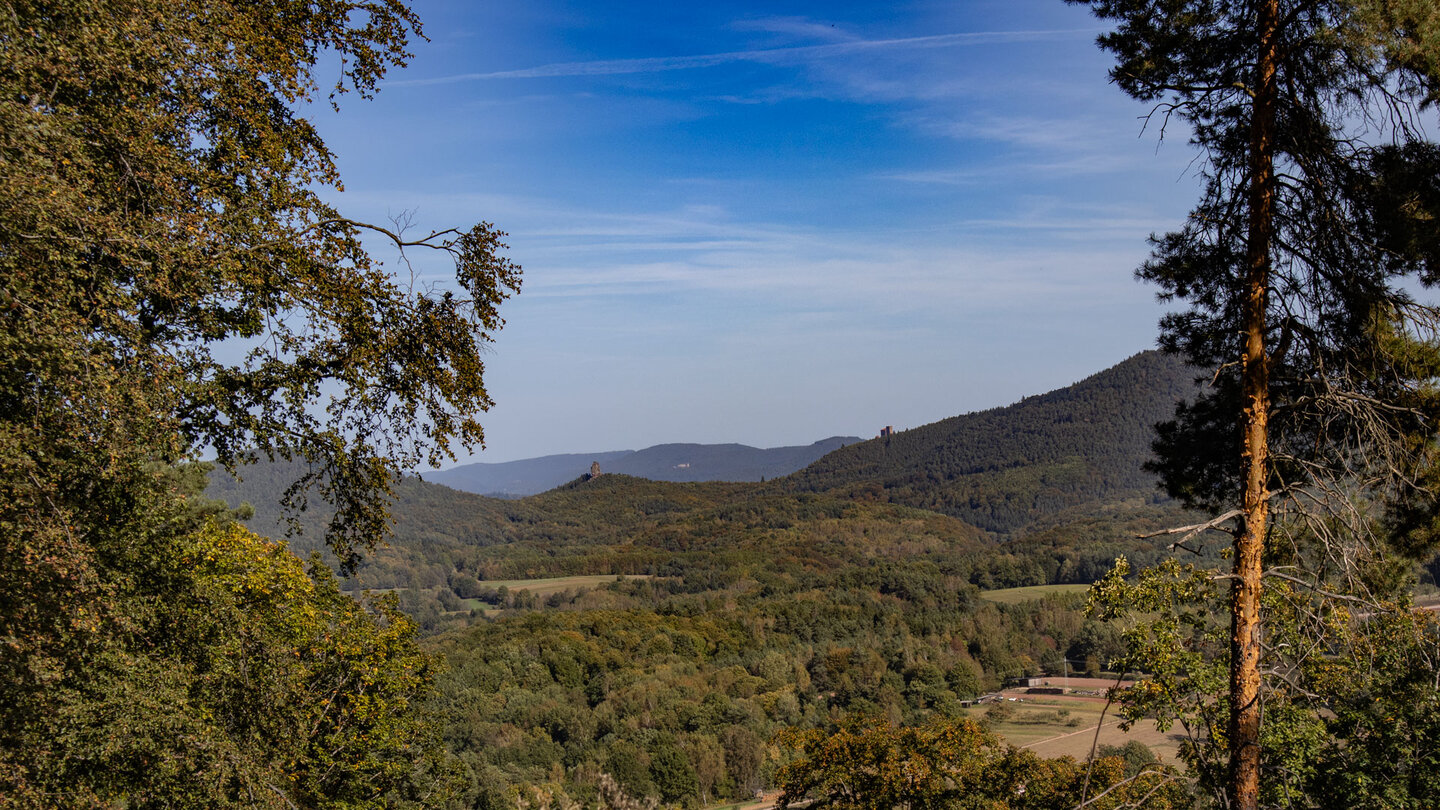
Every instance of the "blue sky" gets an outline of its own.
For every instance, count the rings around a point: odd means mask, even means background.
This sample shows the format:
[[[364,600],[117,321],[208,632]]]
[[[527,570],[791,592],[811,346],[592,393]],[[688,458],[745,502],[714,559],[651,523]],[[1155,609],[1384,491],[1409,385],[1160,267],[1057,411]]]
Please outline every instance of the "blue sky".
[[[1146,254],[1145,236],[1177,226],[1198,192],[1185,133],[1142,132],[1142,108],[1107,83],[1108,58],[1093,45],[1100,27],[1085,10],[1059,2],[831,3],[789,2],[422,2],[415,3],[431,42],[417,44],[410,68],[391,73],[375,100],[310,111],[339,157],[347,191],[333,196],[346,214],[377,219],[408,209],[423,229],[490,220],[509,233],[510,257],[525,268],[524,290],[502,308],[507,321],[486,361],[488,386],[498,405],[484,417],[488,448],[469,460],[502,461],[552,453],[631,449],[672,441],[802,444],[832,435],[872,436],[884,425],[907,428],[1066,385],[1153,345],[1160,306],[1131,273]]]

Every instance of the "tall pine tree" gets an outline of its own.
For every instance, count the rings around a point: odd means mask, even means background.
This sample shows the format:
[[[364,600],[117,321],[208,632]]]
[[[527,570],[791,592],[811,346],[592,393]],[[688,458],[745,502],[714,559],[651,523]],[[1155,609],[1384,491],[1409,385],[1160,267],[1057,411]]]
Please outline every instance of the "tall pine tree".
[[[1089,5],[1098,17],[1119,23],[1099,44],[1118,58],[1110,78],[1128,94],[1153,105],[1151,120],[1162,128],[1182,122],[1205,159],[1203,197],[1181,230],[1154,239],[1153,257],[1137,273],[1189,308],[1163,319],[1161,345],[1217,372],[1210,390],[1162,428],[1156,467],[1171,493],[1233,519],[1227,802],[1236,809],[1259,806],[1263,581],[1274,516],[1307,517],[1321,549],[1308,559],[1362,593],[1381,587],[1365,538],[1377,517],[1358,503],[1381,503],[1390,538],[1401,538],[1412,553],[1429,545],[1435,523],[1429,496],[1429,436],[1433,435],[1436,309],[1415,298],[1415,291],[1436,281],[1440,265],[1440,149],[1426,137],[1425,121],[1440,95],[1440,14],[1425,0],[1069,0]]]

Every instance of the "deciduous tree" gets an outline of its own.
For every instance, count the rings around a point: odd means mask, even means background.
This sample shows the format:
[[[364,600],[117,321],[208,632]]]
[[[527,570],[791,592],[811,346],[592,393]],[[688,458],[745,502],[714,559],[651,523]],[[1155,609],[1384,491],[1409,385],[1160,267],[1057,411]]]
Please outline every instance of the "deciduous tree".
[[[1266,619],[1265,721],[1259,742],[1265,773],[1256,798],[1262,806],[1297,808],[1420,807],[1431,805],[1438,789],[1435,751],[1440,750],[1440,623],[1431,611],[1415,610],[1405,599],[1368,605],[1352,595],[1320,594],[1295,583],[1280,581],[1266,587],[1263,608]],[[1156,721],[1167,731],[1176,726],[1188,739],[1180,752],[1203,787],[1222,793],[1227,781],[1229,693],[1226,689],[1228,645],[1223,584],[1209,570],[1172,561],[1135,574],[1123,560],[1092,592],[1091,609],[1123,625],[1129,650],[1116,664],[1148,674],[1125,692],[1121,710],[1128,723]]]
[[[1019,810],[1082,806],[1096,810],[1145,807],[1157,810],[1174,807],[1184,799],[1174,772],[1156,765],[1127,776],[1124,762],[1118,757],[1101,758],[1088,770],[1070,758],[1044,759],[1031,752],[1009,746],[974,722],[964,719],[937,719],[923,726],[895,727],[888,723],[851,717],[835,729],[785,730],[776,739],[795,756],[778,771],[776,779],[783,792],[776,805],[783,809],[809,800],[810,806],[848,810],[932,809]]]
[[[518,269],[501,255],[500,233],[487,224],[414,236],[402,227],[365,226],[325,201],[341,185],[333,156],[299,107],[320,95],[369,94],[388,68],[404,63],[420,22],[401,0],[16,0],[0,10],[0,405],[0,795],[34,796],[38,786],[89,761],[96,769],[38,804],[131,803],[168,771],[145,753],[128,769],[98,770],[109,744],[123,746],[128,730],[109,708],[133,697],[160,700],[148,686],[184,680],[156,657],[154,634],[194,582],[175,562],[195,528],[171,467],[208,449],[229,465],[259,453],[304,458],[311,464],[293,494],[298,501],[311,483],[338,506],[328,536],[344,566],[385,533],[388,480],[397,469],[482,439],[476,415],[488,406],[480,351],[501,323],[497,306],[519,286]],[[424,272],[397,274],[372,258],[361,241],[368,233],[452,260],[455,281],[431,285]],[[208,719],[170,712],[144,721],[169,736],[153,755],[164,759],[186,738],[200,745]],[[44,758],[64,723],[85,723],[98,750],[65,749],[64,762]]]

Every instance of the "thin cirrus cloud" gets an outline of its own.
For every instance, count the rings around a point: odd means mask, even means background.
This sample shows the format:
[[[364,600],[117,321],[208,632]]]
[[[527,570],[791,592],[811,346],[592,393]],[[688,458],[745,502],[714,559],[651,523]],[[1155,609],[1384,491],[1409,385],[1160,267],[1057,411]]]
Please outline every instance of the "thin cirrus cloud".
[[[882,39],[852,39],[840,42],[731,51],[708,54],[563,62],[518,69],[467,73],[386,82],[387,86],[421,86],[476,81],[622,75],[701,69],[739,62],[766,64],[792,64],[872,52],[895,50],[931,49],[973,45],[1044,41],[1094,35],[1099,29],[1078,29],[1026,30],[969,32]]]
[[[542,239],[529,246],[531,256],[545,268],[534,276],[527,296],[546,297],[626,296],[644,290],[684,294],[722,295],[783,308],[798,302],[850,310],[858,306],[895,313],[935,310],[966,311],[1007,309],[1063,299],[1068,307],[1078,305],[1077,297],[1103,299],[1133,286],[1126,274],[1109,272],[1115,267],[1134,266],[1141,245],[1120,251],[1090,250],[1079,256],[1059,245],[1038,245],[1028,250],[961,240],[922,247],[906,244],[906,240],[836,239],[834,234],[775,229],[761,235],[751,228],[748,236],[737,233],[731,239],[684,245],[656,233],[667,257],[636,257],[633,242],[607,244],[603,239],[588,243],[583,250],[547,246]],[[989,221],[981,230],[1046,228],[1092,234],[1098,229],[1140,224],[1099,217],[1050,220]],[[883,301],[872,297],[877,285],[887,292]]]
[[[844,236],[825,229],[749,219],[719,206],[686,207],[669,211],[618,213],[531,199],[439,194],[416,200],[422,208],[461,215],[474,211],[505,210],[510,218],[512,251],[527,265],[526,298],[623,297],[641,290],[715,294],[785,301],[868,302],[869,292],[882,280],[895,310],[920,310],[964,301],[967,307],[1017,300],[1015,286],[1023,281],[1029,295],[1069,295],[1074,274],[1106,273],[1133,265],[1142,254],[1143,235],[1156,225],[1145,209],[1116,206],[1088,211],[1041,198],[1009,217],[973,217],[953,222],[941,229]],[[1090,243],[1082,255],[1055,241],[1110,242],[1117,236],[1126,249],[1111,251]],[[1016,232],[1047,235],[1038,241],[1014,238]],[[1127,273],[1113,273],[1117,286],[1130,286]],[[430,268],[440,278],[446,268]]]
[[[885,172],[872,174],[875,179],[908,183],[945,186],[987,186],[998,181],[1013,181],[1017,175],[1054,177],[1083,176],[1106,176],[1130,170],[1134,164],[1129,155],[1109,153],[1097,149],[1086,152],[1080,152],[1064,159],[1045,158],[1028,160],[1015,160],[1002,165],[989,164],[974,168]],[[1185,178],[1182,173],[1176,180]]]
[[[1057,250],[1038,251],[1022,257],[955,246],[927,251],[871,250],[858,255],[793,257],[784,263],[784,273],[777,273],[777,262],[765,255],[697,257],[695,262],[680,260],[642,264],[553,269],[525,305],[548,308],[580,324],[591,322],[671,329],[680,326],[687,339],[702,346],[752,328],[774,337],[775,325],[790,323],[789,338],[817,345],[802,334],[818,320],[863,325],[893,333],[887,340],[894,341],[905,335],[926,337],[911,348],[952,340],[984,323],[1028,323],[1030,331],[1069,330],[1078,335],[1095,316],[1122,302],[1137,314],[1142,333],[1155,318],[1149,292],[1112,268],[1134,266],[1136,255],[1096,253],[1079,258]],[[636,301],[644,299],[645,318],[637,317]],[[879,279],[873,270],[878,262],[887,269]],[[790,321],[801,313],[809,318],[804,325]],[[707,302],[703,312],[693,305],[698,299]]]

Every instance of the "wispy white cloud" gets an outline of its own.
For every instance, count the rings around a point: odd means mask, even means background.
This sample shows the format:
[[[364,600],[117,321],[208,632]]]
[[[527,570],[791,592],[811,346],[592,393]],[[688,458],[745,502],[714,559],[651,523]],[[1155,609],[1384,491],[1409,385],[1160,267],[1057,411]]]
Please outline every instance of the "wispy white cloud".
[[[533,272],[527,294],[533,298],[610,299],[651,294],[717,296],[764,308],[817,308],[825,311],[961,315],[972,318],[1017,310],[1074,309],[1109,300],[1132,289],[1128,271],[1143,254],[1143,237],[1155,224],[1134,212],[1106,212],[1087,217],[1066,210],[1036,211],[1030,216],[969,221],[946,233],[914,233],[848,238],[832,232],[767,224],[684,220],[670,216],[636,217],[613,222],[610,234],[595,221],[563,233],[520,233]],[[1120,237],[1129,248],[1089,248],[1082,255],[1050,237],[1067,234],[1073,238],[1098,239],[1101,233]],[[1030,241],[1013,237],[1016,231],[1044,232],[1047,238]]]
[[[517,69],[456,74],[445,76],[399,80],[385,83],[389,87],[418,86],[474,81],[619,75],[702,69],[737,62],[750,62],[764,64],[793,64],[858,54],[896,50],[929,49],[1090,37],[1100,29],[1030,30],[967,32],[884,39],[851,39],[823,44],[741,50],[708,54],[562,62]]]
[[[987,186],[999,181],[1012,181],[1018,176],[1055,178],[1075,176],[1112,176],[1133,170],[1134,161],[1131,155],[1094,148],[1060,158],[1049,156],[1022,159],[1013,158],[1003,163],[961,168],[886,172],[872,175],[875,179],[909,183],[948,186]],[[1185,174],[1177,174],[1177,181],[1184,179]]]

